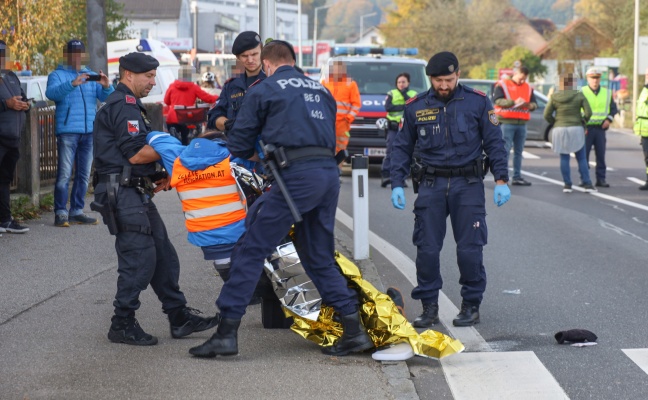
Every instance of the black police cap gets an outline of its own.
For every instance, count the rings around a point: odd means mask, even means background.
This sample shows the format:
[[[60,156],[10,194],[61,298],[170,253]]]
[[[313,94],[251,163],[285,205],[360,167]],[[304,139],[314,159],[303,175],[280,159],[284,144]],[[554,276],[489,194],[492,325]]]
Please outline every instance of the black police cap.
[[[119,65],[126,70],[136,73],[142,73],[157,69],[159,63],[154,57],[141,53],[137,52],[133,52],[123,56],[119,60]]]
[[[234,41],[232,48],[232,53],[237,56],[244,52],[255,48],[261,44],[261,39],[258,33],[251,31],[244,31],[239,34]]]
[[[444,51],[436,54],[431,57],[426,67],[426,74],[433,77],[449,75],[453,73],[459,69],[459,65],[457,57],[451,52]]]

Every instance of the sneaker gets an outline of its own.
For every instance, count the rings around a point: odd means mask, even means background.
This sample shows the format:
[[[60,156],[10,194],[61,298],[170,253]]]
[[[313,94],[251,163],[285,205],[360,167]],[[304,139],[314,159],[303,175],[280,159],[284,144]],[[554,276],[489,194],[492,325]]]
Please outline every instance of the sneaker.
[[[116,316],[112,317],[112,323],[107,336],[109,340],[115,343],[122,343],[130,345],[145,346],[155,345],[159,342],[157,338],[145,332],[140,326],[136,318],[132,317],[121,318]]]
[[[572,185],[570,184],[565,184],[563,188],[563,193],[571,193],[572,191]]]
[[[528,182],[521,177],[519,178],[513,178],[512,183],[512,185],[521,186],[531,186],[531,182]]]
[[[176,323],[170,323],[171,336],[174,338],[180,338],[191,334],[195,332],[201,332],[212,328],[217,325],[220,319],[220,315],[217,312],[216,316],[207,318],[198,316],[203,313],[201,311],[188,307],[182,307],[181,309],[177,309],[168,314],[171,322],[172,318]]]
[[[88,217],[87,215],[83,214],[73,216],[69,216],[69,223],[75,224],[90,225],[94,225],[98,224],[98,220],[94,218]]]
[[[13,220],[3,223],[0,224],[0,232],[18,233],[19,234],[25,233],[29,231],[29,228],[25,226],[19,224],[14,220]]]
[[[596,192],[597,190],[590,182],[589,184],[585,184],[583,187],[587,193]]]
[[[61,215],[63,214],[59,215],[56,215],[55,218],[55,226],[58,227],[69,227],[68,216],[66,215]]]

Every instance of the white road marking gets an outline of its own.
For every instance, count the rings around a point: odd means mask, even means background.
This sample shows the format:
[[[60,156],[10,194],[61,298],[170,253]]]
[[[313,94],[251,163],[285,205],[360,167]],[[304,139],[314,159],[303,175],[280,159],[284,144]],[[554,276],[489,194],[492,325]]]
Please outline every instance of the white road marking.
[[[633,177],[627,177],[628,180],[632,182],[636,183],[642,186],[644,185],[646,181],[645,180],[641,180],[637,178]]]
[[[604,199],[622,204],[639,209],[646,211],[648,211],[648,206],[633,202],[623,199],[605,194],[598,191],[589,193],[589,195],[598,197]],[[522,174],[540,180],[562,186],[564,185],[564,182],[542,176],[525,171],[521,171]],[[575,191],[585,192],[585,189],[575,185],[571,187]]]
[[[639,349],[622,349],[623,352],[634,362],[648,375],[648,349],[644,348]]]
[[[481,399],[514,400],[547,400],[570,399],[555,379],[532,351],[518,352],[461,353],[440,360],[447,380],[455,400]]]
[[[526,151],[523,151],[522,155],[524,159],[539,159],[542,158],[534,154],[530,153]]]
[[[467,351],[492,351],[490,346],[477,331],[474,327],[463,327],[457,328],[452,325],[452,321],[459,312],[458,308],[454,305],[444,293],[440,290],[439,297],[439,315],[440,319],[451,335],[455,338],[459,339],[464,345]],[[408,280],[413,286],[417,286],[415,262],[408,257],[401,251],[385,240],[371,231],[369,231],[369,239],[370,245],[378,251],[394,265]],[[338,207],[336,215],[336,219],[349,229],[353,231],[353,219]]]

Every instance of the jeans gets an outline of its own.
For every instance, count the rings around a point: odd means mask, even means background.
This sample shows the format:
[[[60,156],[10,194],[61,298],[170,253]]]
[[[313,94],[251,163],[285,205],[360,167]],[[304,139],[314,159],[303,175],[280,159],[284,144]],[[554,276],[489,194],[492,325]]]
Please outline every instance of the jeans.
[[[578,151],[574,153],[576,159],[578,163],[578,167],[582,183],[586,185],[591,185],[592,183],[589,175],[589,171],[588,164],[586,159],[586,155],[585,146]],[[573,185],[570,177],[570,154],[560,154],[560,167],[563,178],[564,183],[567,185]]]
[[[56,215],[68,215],[67,208],[69,183],[72,173],[73,167],[75,167],[74,181],[70,198],[70,207],[69,216],[76,216],[82,214],[89,182],[89,178],[93,157],[93,134],[59,134],[57,137],[58,161],[58,167],[54,195],[54,206]]]
[[[522,155],[527,134],[527,128],[525,124],[502,124],[501,127],[505,143],[505,147],[507,158],[507,166],[511,148],[514,150],[513,165],[513,175],[512,179],[521,179],[521,173]]]

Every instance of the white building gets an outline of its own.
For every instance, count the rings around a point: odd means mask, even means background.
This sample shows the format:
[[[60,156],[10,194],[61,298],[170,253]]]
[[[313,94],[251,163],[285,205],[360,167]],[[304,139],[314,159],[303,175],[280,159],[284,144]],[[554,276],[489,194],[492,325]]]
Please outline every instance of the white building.
[[[259,32],[259,17],[258,0],[200,0],[196,1],[184,0],[116,0],[124,5],[124,15],[131,23],[132,36],[136,38],[150,38],[164,41],[175,51],[189,51],[193,46],[193,38],[197,35],[198,52],[217,52],[221,51],[230,52],[233,40],[239,32],[251,30]],[[276,2],[277,23],[276,28],[276,38],[294,42],[298,41],[298,14],[297,5]],[[308,39],[308,16],[302,13],[301,20],[302,41]]]

